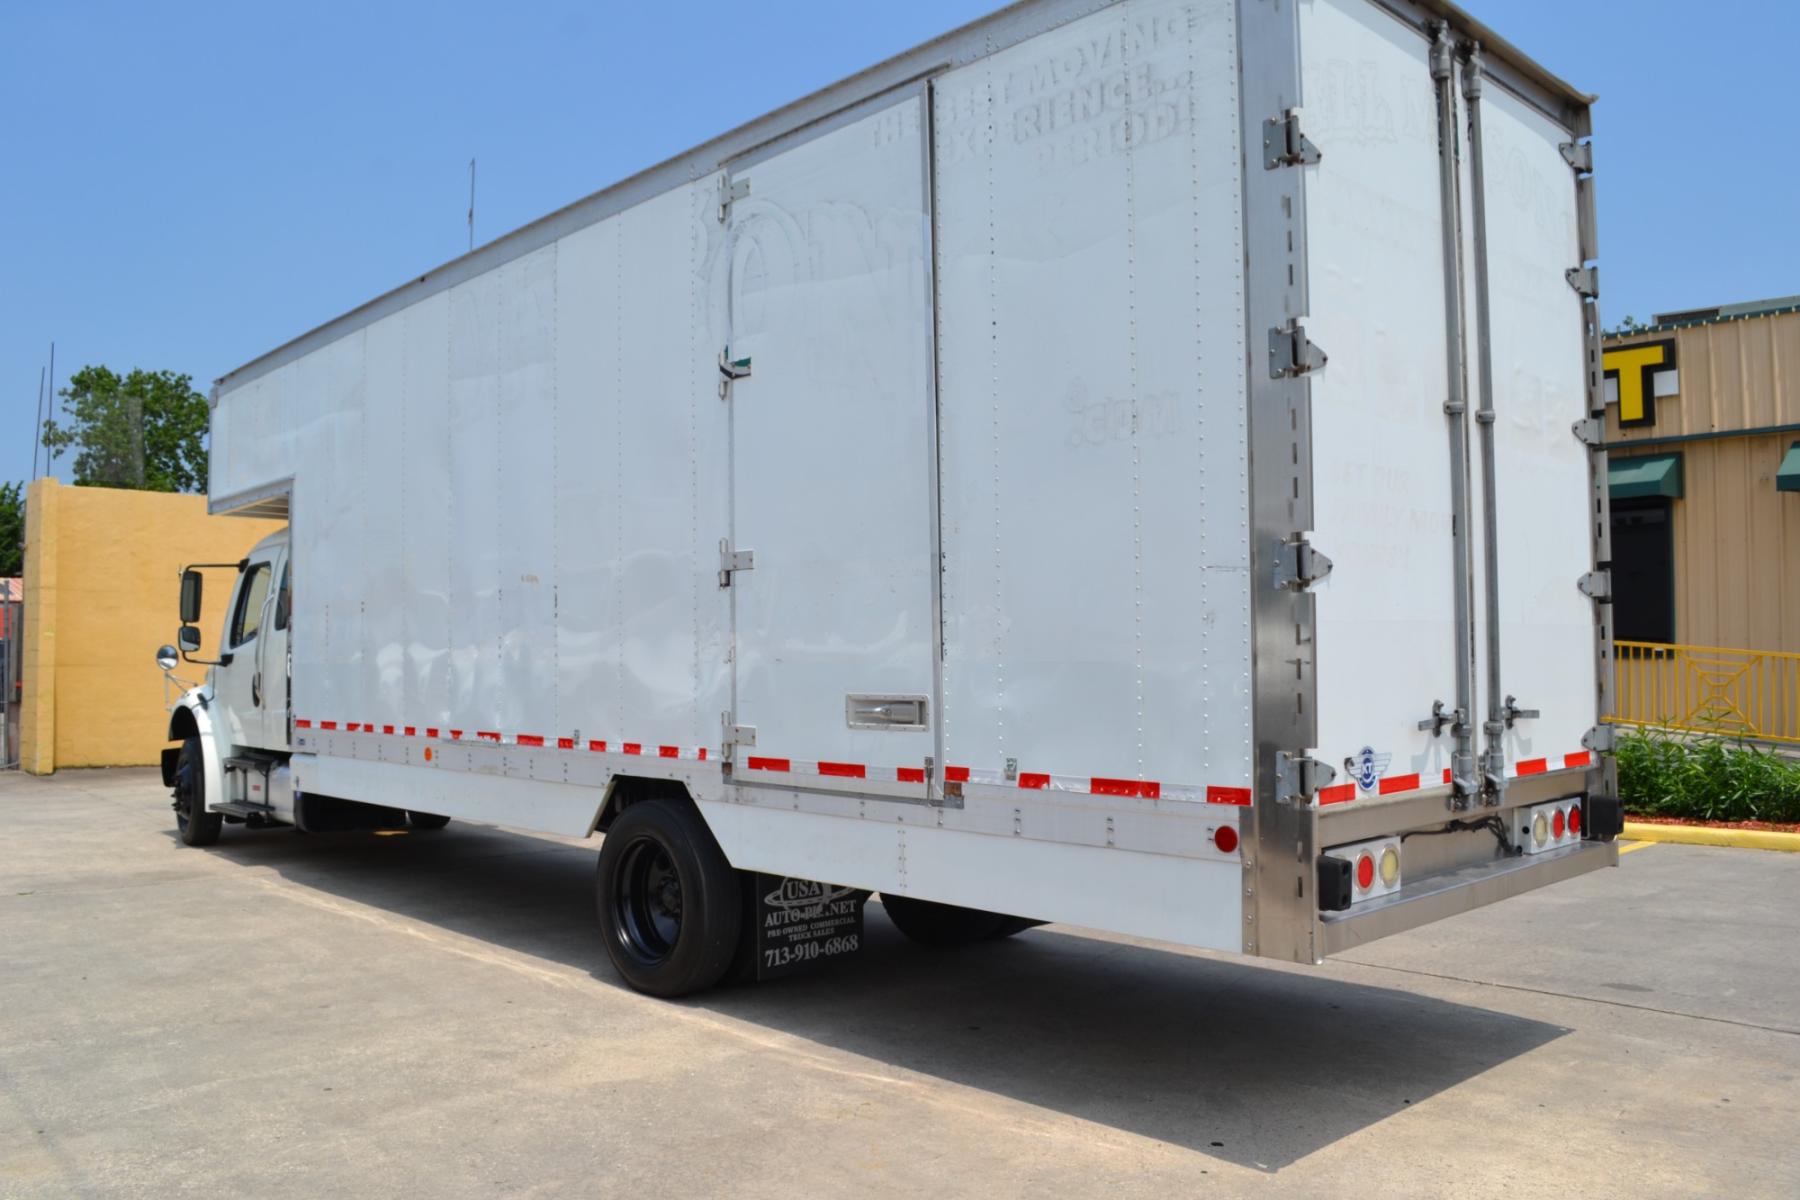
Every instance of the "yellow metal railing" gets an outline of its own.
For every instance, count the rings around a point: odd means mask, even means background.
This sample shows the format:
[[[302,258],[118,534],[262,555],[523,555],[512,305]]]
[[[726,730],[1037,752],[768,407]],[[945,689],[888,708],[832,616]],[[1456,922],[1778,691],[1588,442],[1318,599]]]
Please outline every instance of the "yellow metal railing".
[[[1739,649],[1627,641],[1614,642],[1614,722],[1700,732],[1759,740],[1800,743],[1800,654]]]

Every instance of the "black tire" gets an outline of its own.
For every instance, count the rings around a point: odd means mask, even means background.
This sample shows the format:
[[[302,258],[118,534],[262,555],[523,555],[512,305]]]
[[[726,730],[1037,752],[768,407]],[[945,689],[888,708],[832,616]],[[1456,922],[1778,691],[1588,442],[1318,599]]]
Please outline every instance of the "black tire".
[[[661,997],[677,997],[717,985],[731,965],[742,933],[743,899],[742,884],[695,807],[684,800],[641,800],[624,808],[606,833],[599,857],[596,880],[597,907],[607,952],[617,971],[634,990]]]
[[[449,817],[435,814],[423,813],[406,810],[406,822],[411,828],[423,831],[442,830],[450,821]]]
[[[175,811],[180,839],[187,846],[202,847],[217,843],[223,824],[223,814],[205,812],[205,784],[202,746],[198,736],[191,736],[183,742],[177,761],[172,806]]]
[[[880,900],[889,918],[904,936],[921,944],[943,947],[966,946],[977,942],[1009,936],[1035,923],[993,912],[892,895],[883,893]]]

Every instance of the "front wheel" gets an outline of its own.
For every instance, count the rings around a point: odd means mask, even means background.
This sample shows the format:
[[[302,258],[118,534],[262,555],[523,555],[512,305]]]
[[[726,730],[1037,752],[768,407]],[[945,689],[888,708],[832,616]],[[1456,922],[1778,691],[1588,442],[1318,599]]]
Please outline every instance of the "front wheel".
[[[596,884],[597,907],[609,957],[625,981],[636,990],[661,997],[674,997],[702,990],[719,982],[733,962],[742,928],[743,900],[739,879],[692,803],[658,799],[639,801],[623,809],[606,834],[599,857]]]
[[[202,745],[198,736],[191,736],[184,741],[177,759],[172,807],[175,811],[180,839],[186,845],[197,847],[212,845],[218,840],[223,822],[223,814],[206,812]]]

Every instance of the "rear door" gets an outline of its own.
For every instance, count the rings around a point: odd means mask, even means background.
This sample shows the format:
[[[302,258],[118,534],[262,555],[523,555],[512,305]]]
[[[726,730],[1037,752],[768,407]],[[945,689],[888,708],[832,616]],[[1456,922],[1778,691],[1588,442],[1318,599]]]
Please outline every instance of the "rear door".
[[[1571,429],[1586,414],[1582,299],[1565,276],[1585,257],[1579,234],[1576,176],[1559,147],[1575,136],[1490,80],[1481,92],[1480,104],[1493,373],[1500,692],[1536,716],[1515,718],[1504,737],[1508,775],[1530,774],[1584,764],[1583,737],[1597,720],[1597,666],[1594,604],[1577,586],[1591,566],[1589,523],[1596,520],[1588,450]],[[1476,637],[1477,654],[1485,674],[1486,635]],[[1471,402],[1479,400],[1479,380],[1472,377]],[[1477,609],[1477,628],[1485,630],[1486,612]],[[1477,567],[1484,562],[1477,528]]]
[[[1316,0],[1300,8],[1305,126],[1323,157],[1307,169],[1308,333],[1331,357],[1312,385],[1316,544],[1335,564],[1317,591],[1319,756],[1341,772],[1325,802],[1446,787],[1453,732],[1433,715],[1456,710],[1458,670],[1470,671],[1469,722],[1477,777],[1488,739],[1483,727],[1514,696],[1513,719],[1503,734],[1506,776],[1583,766],[1582,738],[1595,721],[1597,664],[1593,604],[1577,587],[1592,562],[1589,452],[1571,428],[1586,413],[1582,301],[1566,274],[1582,262],[1575,176],[1558,147],[1574,136],[1488,78],[1480,90],[1481,142],[1477,145],[1463,83],[1466,43],[1456,44],[1452,93],[1460,210],[1446,215],[1440,190],[1439,122],[1429,35],[1368,0]],[[1498,619],[1486,611],[1478,256],[1485,247],[1491,335]],[[1460,442],[1450,433],[1451,352],[1461,353],[1468,415]],[[1467,559],[1458,560],[1453,466],[1468,474]],[[1477,153],[1485,170],[1486,247],[1477,244],[1473,165]],[[1446,328],[1446,274],[1462,279],[1460,333]],[[1499,629],[1499,694],[1487,694],[1488,632]],[[1468,586],[1469,620],[1459,637],[1454,593],[1459,579]],[[1445,221],[1457,221],[1458,260],[1445,262]]]
[[[1454,555],[1451,459],[1445,411],[1448,377],[1437,119],[1426,39],[1368,0],[1318,0],[1300,8],[1305,127],[1323,154],[1305,178],[1310,289],[1306,331],[1330,356],[1312,384],[1315,544],[1335,565],[1316,588],[1319,757],[1340,772],[1327,801],[1441,786],[1453,750],[1447,731],[1420,730],[1436,703],[1455,708],[1458,652],[1453,587],[1461,566]]]
[[[919,785],[933,748],[936,578],[933,544],[935,502],[929,222],[920,90],[911,90],[731,167],[727,179],[730,268],[727,359],[720,367],[731,410],[733,532],[721,563],[734,603],[734,723],[755,727],[755,747],[738,749],[739,777],[753,781],[819,775],[821,785],[856,777]]]

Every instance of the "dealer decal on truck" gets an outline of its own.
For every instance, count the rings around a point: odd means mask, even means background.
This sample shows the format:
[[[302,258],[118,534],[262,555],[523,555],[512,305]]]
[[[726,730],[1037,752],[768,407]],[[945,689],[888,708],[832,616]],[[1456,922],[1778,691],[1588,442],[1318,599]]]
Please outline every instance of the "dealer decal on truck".
[[[863,907],[870,893],[808,880],[759,874],[756,878],[756,973],[759,980],[787,974],[810,964],[855,953],[862,947]]]

